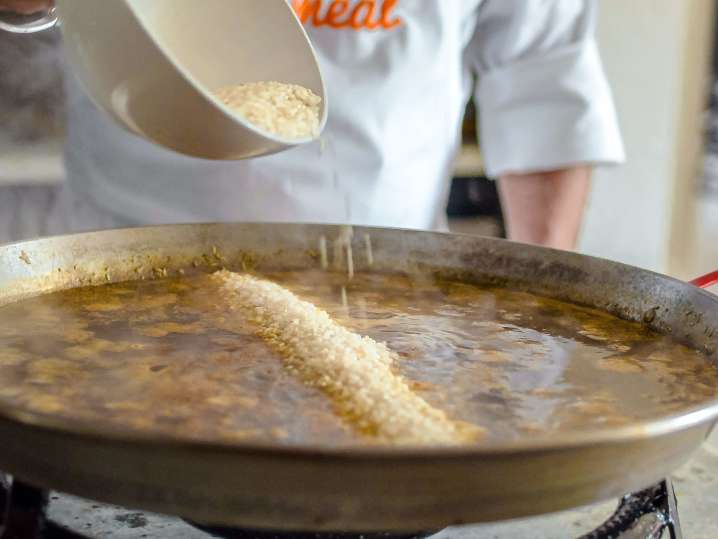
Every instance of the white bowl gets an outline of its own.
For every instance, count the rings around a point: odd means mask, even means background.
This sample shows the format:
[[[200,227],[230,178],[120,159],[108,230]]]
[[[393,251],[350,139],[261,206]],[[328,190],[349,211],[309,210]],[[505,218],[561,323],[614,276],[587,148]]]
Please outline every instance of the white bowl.
[[[321,97],[320,132],[326,123],[327,107],[325,88],[313,49],[304,29],[286,0],[57,0],[57,8],[68,58],[81,82],[93,100],[125,128],[156,143],[181,153],[201,158],[235,160],[274,153],[313,139],[286,139],[261,130],[235,114],[212,95],[213,91],[225,86],[258,81],[276,81],[303,85]]]

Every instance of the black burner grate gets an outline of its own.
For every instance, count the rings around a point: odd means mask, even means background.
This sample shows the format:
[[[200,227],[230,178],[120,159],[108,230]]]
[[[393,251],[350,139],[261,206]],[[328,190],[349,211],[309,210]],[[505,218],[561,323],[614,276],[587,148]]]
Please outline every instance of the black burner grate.
[[[617,509],[611,517],[594,531],[578,539],[640,538],[645,539],[662,539],[667,531],[671,539],[682,539],[678,516],[677,503],[672,484],[668,479],[654,486],[636,493],[624,496]]]

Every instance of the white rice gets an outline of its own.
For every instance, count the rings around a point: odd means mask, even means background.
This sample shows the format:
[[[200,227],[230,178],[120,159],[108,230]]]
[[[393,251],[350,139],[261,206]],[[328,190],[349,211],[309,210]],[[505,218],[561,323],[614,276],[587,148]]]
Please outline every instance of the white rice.
[[[322,99],[310,90],[302,86],[272,81],[263,81],[224,87],[215,92],[215,96],[226,105],[249,122],[263,130],[288,139],[311,138],[319,135],[320,110]]]
[[[364,234],[364,239],[366,251],[367,261],[368,266],[371,267],[374,261],[370,234]]]
[[[319,240],[319,247],[321,268],[324,270],[328,270],[328,264],[327,243],[326,238],[323,234]]]

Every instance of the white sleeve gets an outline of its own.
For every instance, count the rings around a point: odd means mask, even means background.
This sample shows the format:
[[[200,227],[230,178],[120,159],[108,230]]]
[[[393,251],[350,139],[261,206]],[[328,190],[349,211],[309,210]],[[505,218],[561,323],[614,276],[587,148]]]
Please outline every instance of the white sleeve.
[[[549,170],[582,163],[594,164],[617,163],[624,159],[624,151],[611,94],[601,63],[594,34],[597,4],[595,0],[485,0],[479,9],[476,31],[467,51],[468,59],[478,78],[475,94],[479,117],[479,128],[487,175],[495,177],[507,172],[525,172]]]

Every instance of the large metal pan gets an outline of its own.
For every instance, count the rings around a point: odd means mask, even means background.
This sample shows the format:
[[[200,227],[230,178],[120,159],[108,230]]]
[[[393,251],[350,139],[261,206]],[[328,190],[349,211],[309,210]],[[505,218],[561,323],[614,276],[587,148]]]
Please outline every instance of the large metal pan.
[[[194,443],[99,428],[91,430],[67,421],[0,408],[0,468],[31,483],[103,501],[178,515],[206,523],[265,528],[357,531],[431,529],[457,523],[496,520],[548,512],[613,497],[657,481],[685,462],[711,431],[718,416],[718,401],[697,409],[623,427],[467,447],[440,449],[285,447],[267,445]],[[356,229],[355,239],[371,233],[376,270],[432,271],[466,280],[496,283],[597,307],[631,320],[640,320],[708,354],[713,361],[718,361],[718,298],[693,286],[643,270],[595,258],[479,237],[384,229]],[[288,224],[211,224],[158,227],[99,232],[30,241],[0,247],[0,303],[66,287],[151,276],[154,267],[175,271],[217,248],[227,258],[226,265],[240,267],[249,252],[259,260],[259,269],[315,267],[318,237],[337,235],[337,227]]]

